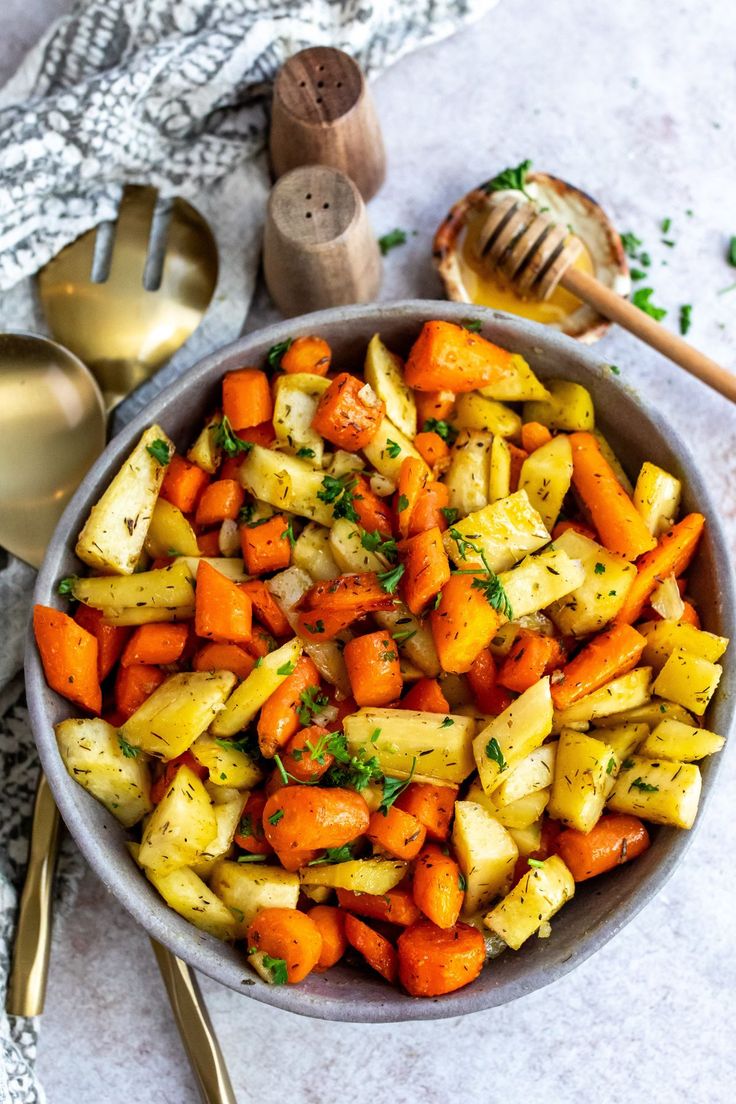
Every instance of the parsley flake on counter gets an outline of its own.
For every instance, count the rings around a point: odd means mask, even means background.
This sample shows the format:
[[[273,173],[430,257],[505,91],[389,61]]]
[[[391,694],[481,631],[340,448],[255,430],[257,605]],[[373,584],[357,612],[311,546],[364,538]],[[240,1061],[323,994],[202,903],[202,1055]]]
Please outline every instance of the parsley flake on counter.
[[[391,249],[401,246],[407,242],[407,232],[401,229],[397,228],[389,232],[378,239],[378,243],[380,251],[383,256],[387,255]]]
[[[683,336],[687,334],[691,326],[692,320],[692,312],[693,308],[691,304],[685,304],[680,307],[679,318],[679,326],[680,332]]]
[[[655,320],[660,322],[667,314],[667,310],[663,308],[658,307],[650,301],[653,293],[653,289],[648,287],[637,289],[632,296],[631,301],[633,305]]]

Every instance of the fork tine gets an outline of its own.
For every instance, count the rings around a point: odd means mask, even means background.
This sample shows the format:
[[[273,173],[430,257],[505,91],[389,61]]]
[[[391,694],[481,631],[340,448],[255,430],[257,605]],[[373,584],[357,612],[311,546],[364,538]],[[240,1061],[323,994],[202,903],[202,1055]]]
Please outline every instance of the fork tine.
[[[158,290],[161,284],[164,266],[168,233],[175,201],[170,198],[164,198],[158,195],[155,205],[151,221],[147,255],[142,280],[144,288],[148,291],[154,292]]]
[[[90,273],[90,282],[98,284],[105,283],[109,277],[117,223],[115,219],[101,223],[97,226],[96,231]]]

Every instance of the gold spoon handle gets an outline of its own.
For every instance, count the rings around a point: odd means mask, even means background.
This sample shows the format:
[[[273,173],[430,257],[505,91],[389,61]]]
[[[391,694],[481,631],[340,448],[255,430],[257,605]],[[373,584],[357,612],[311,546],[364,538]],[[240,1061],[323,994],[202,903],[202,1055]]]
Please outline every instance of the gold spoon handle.
[[[38,780],[34,804],[26,875],[20,903],[5,1010],[11,1015],[28,1017],[39,1015],[44,1009],[52,927],[51,921],[53,880],[59,841],[59,815],[45,776],[41,771]]]
[[[183,1044],[196,1078],[203,1104],[237,1104],[224,1059],[194,974],[186,964],[167,949],[155,941],[150,940],[167,990]]]

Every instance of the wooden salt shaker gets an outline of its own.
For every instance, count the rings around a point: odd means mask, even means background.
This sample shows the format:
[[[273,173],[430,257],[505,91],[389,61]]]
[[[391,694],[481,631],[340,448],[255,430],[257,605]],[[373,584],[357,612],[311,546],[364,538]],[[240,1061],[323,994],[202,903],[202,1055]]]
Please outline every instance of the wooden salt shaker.
[[[277,76],[274,87],[270,140],[272,166],[276,178],[296,167],[307,164],[320,164],[333,166],[353,179],[366,202],[378,191],[385,177],[385,151],[376,112],[363,72],[352,57],[333,47],[311,47],[298,52],[286,62]]]
[[[377,295],[381,279],[381,260],[377,241],[371,229],[361,195],[353,181],[342,172],[324,165],[309,165],[294,169],[278,180],[269,197],[263,247],[264,275],[269,292],[282,313],[291,316],[332,306],[371,301]]]

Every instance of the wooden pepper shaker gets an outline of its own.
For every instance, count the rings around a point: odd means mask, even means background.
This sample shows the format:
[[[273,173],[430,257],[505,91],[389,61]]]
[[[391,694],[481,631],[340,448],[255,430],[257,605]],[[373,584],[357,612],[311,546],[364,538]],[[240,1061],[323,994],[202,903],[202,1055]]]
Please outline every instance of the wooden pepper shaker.
[[[267,211],[263,251],[265,280],[270,294],[281,311],[289,316],[338,305],[370,301],[376,297],[381,281],[381,260],[378,245],[371,228],[360,192],[349,176],[325,165],[308,165],[293,170],[280,178],[271,191]]]
[[[354,59],[342,51],[331,47],[311,47],[298,52],[286,62],[277,76],[274,87],[270,141],[272,166],[276,178],[296,167],[307,164],[329,165],[350,176],[366,201],[378,191],[385,177],[385,150],[374,104],[363,73]]]

